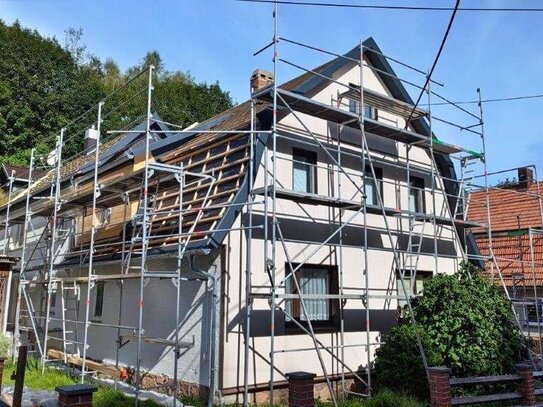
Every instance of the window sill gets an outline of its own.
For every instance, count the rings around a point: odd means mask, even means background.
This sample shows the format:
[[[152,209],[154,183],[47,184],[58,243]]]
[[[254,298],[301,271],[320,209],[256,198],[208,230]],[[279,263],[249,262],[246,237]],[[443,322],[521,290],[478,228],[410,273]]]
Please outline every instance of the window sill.
[[[315,333],[331,333],[338,332],[340,328],[338,324],[332,320],[327,321],[312,321],[312,328]],[[299,327],[298,325],[291,321],[285,321],[285,332],[288,334],[305,334],[304,330]],[[304,321],[297,320],[304,328],[308,329],[308,323]]]

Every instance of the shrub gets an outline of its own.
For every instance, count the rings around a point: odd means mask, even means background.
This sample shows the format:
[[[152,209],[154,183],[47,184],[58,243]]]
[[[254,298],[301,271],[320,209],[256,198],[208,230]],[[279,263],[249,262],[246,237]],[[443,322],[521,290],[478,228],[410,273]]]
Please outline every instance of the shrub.
[[[472,265],[463,265],[456,275],[437,275],[425,284],[423,295],[412,303],[413,311],[428,360],[429,365],[450,367],[454,376],[473,376],[492,375],[508,373],[514,370],[514,364],[518,360],[522,346],[522,336],[518,328],[512,321],[514,317],[509,303],[505,298],[501,288],[489,282]],[[376,373],[380,385],[420,397],[427,395],[426,378],[420,354],[417,348],[415,330],[410,321],[409,315],[403,315],[398,324],[385,336],[385,343],[376,353]]]
[[[10,355],[11,341],[9,337],[5,335],[0,335],[0,357],[7,357]]]

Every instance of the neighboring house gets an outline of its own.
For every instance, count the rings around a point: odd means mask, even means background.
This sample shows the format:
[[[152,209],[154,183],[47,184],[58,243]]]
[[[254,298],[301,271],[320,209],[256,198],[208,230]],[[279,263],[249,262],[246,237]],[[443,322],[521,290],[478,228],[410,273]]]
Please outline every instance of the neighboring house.
[[[301,370],[317,373],[317,381],[325,381],[312,338],[303,332],[311,318],[319,343],[330,347],[323,362],[331,380],[341,380],[340,356],[349,371],[364,375],[384,334],[396,322],[397,307],[406,304],[398,276],[405,276],[408,296],[419,295],[425,280],[436,273],[455,273],[463,257],[464,222],[452,221],[450,197],[458,195],[453,185],[440,177],[455,178],[454,168],[447,154],[459,151],[441,142],[436,149],[435,179],[428,149],[429,128],[420,108],[415,110],[416,118],[406,126],[406,119],[413,114],[413,102],[372,39],[365,40],[365,62],[376,69],[364,68],[365,130],[373,165],[362,159],[361,131],[356,129],[359,109],[355,91],[360,84],[359,47],[317,68],[282,85],[281,97],[288,100],[296,115],[280,103],[277,116],[276,152],[273,156],[274,137],[269,133],[273,118],[269,72],[257,70],[252,80],[256,133],[251,136],[251,101],[245,102],[192,128],[190,133],[169,132],[159,119],[153,118],[152,161],[170,165],[182,163],[187,172],[182,200],[186,211],[182,219],[183,232],[190,231],[190,244],[178,236],[180,213],[170,209],[179,207],[179,185],[172,177],[161,180],[156,172],[151,178],[149,198],[154,208],[163,212],[153,217],[146,273],[156,275],[145,282],[144,301],[140,300],[140,274],[138,258],[143,160],[145,124],[102,145],[99,174],[100,202],[95,218],[97,227],[93,270],[96,281],[90,292],[89,358],[129,366],[136,365],[137,351],[131,327],[138,326],[139,307],[144,307],[143,318],[146,340],[143,345],[142,369],[172,378],[175,355],[170,344],[177,332],[184,347],[179,353],[178,377],[183,391],[212,385],[225,397],[243,393],[246,374],[250,392],[265,395],[270,377],[269,355],[273,352],[276,388],[285,388],[285,373]],[[38,313],[43,316],[48,305],[44,290],[48,268],[53,270],[56,294],[51,296],[50,331],[58,337],[48,346],[62,350],[62,318],[83,321],[87,296],[87,265],[92,214],[87,208],[92,200],[94,161],[91,153],[62,166],[61,182],[63,215],[56,226],[66,236],[53,251],[58,251],[53,266],[31,257],[28,268],[29,292]],[[33,199],[31,204],[37,227],[28,242],[27,254],[41,251],[39,236],[47,229],[54,202],[46,199]],[[271,312],[270,278],[284,280],[294,264],[297,278],[280,285],[275,312]],[[48,197],[54,177],[53,169],[31,187],[31,196]],[[68,324],[74,333],[67,351],[81,355],[82,326]],[[177,287],[172,284],[172,274],[179,268],[186,281],[181,282],[179,295],[180,326],[175,325]],[[11,218],[22,220],[25,210],[25,191],[11,203]],[[262,239],[270,233],[273,206],[278,237],[274,248]],[[270,204],[270,174],[276,165],[276,205]],[[352,95],[338,104],[336,97],[347,89],[337,82],[351,85]],[[189,250],[179,267],[176,256],[180,241]],[[213,275],[220,285],[214,294],[205,275]],[[205,174],[218,180],[213,185],[190,174]],[[307,298],[305,316],[297,285]],[[408,150],[411,163],[409,180],[405,169]],[[359,211],[366,195],[367,215]],[[10,256],[21,256],[20,248],[13,247]],[[213,313],[217,319],[218,332],[214,338]],[[250,309],[250,329],[247,333],[247,305]],[[210,371],[216,374],[216,385],[210,384]],[[400,251],[403,267],[399,267],[395,253]],[[246,297],[246,284],[250,286],[251,298]],[[165,383],[147,380],[144,385]],[[121,332],[111,326],[122,325]]]
[[[12,189],[15,191],[23,189],[28,185],[29,167],[16,166],[5,163],[1,165],[0,172],[0,184],[2,189],[7,193],[9,190],[10,178],[13,178],[13,183]],[[42,169],[33,168],[32,180],[34,181],[40,178],[45,175],[46,171]]]
[[[505,286],[516,307],[521,324],[528,326],[537,324],[537,312],[541,321],[543,320],[542,309],[536,310],[534,300],[540,298],[543,293],[543,218],[542,183],[534,179],[533,167],[518,168],[518,181],[514,180],[488,190],[481,189],[471,192],[467,212],[469,220],[490,225],[490,230],[475,227],[472,231],[481,255],[496,259],[487,262],[486,273],[498,283]]]

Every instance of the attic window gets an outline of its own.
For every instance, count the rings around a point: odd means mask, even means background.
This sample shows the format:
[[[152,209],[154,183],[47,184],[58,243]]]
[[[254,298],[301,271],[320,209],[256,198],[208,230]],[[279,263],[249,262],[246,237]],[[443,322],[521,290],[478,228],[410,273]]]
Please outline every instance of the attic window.
[[[379,119],[378,118],[378,112],[377,108],[374,107],[369,105],[364,105],[364,118],[375,120]],[[360,114],[360,110],[359,108],[360,102],[352,99],[349,99],[349,110],[351,113]]]
[[[370,105],[364,104],[364,118],[375,120],[379,119],[378,118],[378,109]],[[349,112],[357,114],[360,114],[360,101],[355,98],[349,98]],[[359,89],[359,85],[353,83],[349,83],[349,87],[353,89]]]

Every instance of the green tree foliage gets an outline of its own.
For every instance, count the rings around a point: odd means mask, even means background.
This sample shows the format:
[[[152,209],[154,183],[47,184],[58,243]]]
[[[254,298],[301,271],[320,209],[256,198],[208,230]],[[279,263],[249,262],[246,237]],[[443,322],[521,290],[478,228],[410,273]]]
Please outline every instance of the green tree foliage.
[[[43,38],[38,32],[22,28],[17,21],[11,27],[0,21],[0,157],[19,164],[28,160],[28,149],[39,144],[48,148],[54,144],[55,134],[62,125],[80,112],[89,108],[92,96],[103,95],[103,90],[93,71],[87,67],[78,65],[71,54],[60,46],[56,40]]]
[[[164,120],[184,127],[195,122],[200,122],[232,106],[232,101],[228,93],[222,90],[218,84],[198,83],[188,74],[179,71],[167,72],[160,55],[157,51],[148,52],[139,63],[123,72],[112,58],[103,61],[88,52],[82,41],[83,33],[82,29],[67,28],[64,48],[54,39],[44,38],[37,32],[22,28],[17,22],[10,26],[0,21],[0,161],[23,165],[28,162],[31,147],[37,148],[39,154],[46,154],[54,148],[55,140],[60,128],[68,124],[63,159],[82,151],[84,132],[96,119],[96,107],[99,101],[114,92],[113,96],[107,97],[104,107],[103,138],[107,130],[127,128],[140,123],[146,111],[147,75],[141,75],[134,81],[129,80],[150,65],[155,65],[154,89],[152,110]],[[90,109],[89,113],[81,116]]]
[[[452,374],[459,377],[504,374],[514,370],[514,364],[519,358],[523,342],[522,336],[517,326],[513,322],[514,316],[510,305],[504,296],[501,288],[491,283],[472,266],[464,264],[456,275],[438,275],[425,284],[423,295],[412,303],[417,326],[430,366],[446,366],[452,369]],[[385,336],[385,344],[377,351],[376,368],[379,383],[385,387],[409,393],[421,397],[426,396],[427,391],[425,373],[416,340],[416,331],[410,320],[409,315],[402,315],[398,325]]]

